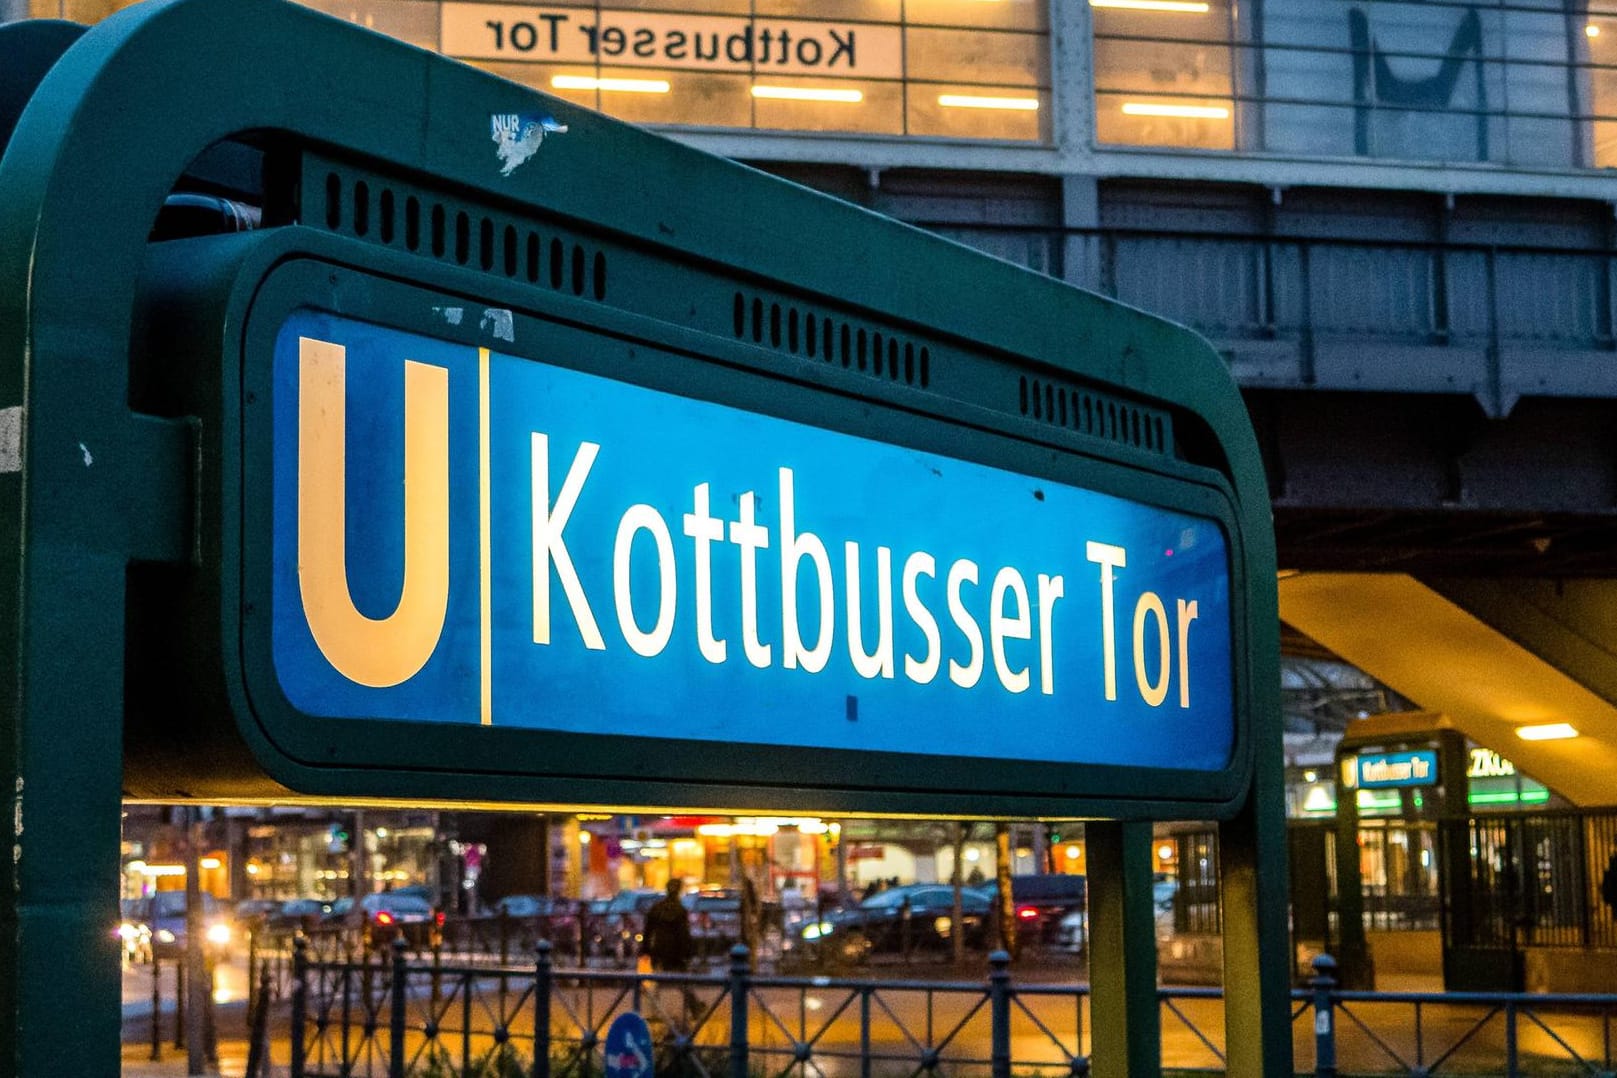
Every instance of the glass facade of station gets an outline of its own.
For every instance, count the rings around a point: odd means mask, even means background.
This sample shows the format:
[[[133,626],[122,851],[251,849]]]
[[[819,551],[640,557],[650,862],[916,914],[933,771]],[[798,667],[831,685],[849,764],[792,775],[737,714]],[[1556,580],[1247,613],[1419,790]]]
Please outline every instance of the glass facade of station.
[[[1241,2],[1236,0],[1089,0],[1095,143],[1319,158],[1441,162],[1558,170],[1617,166],[1617,10],[1559,0],[1404,0]],[[315,6],[474,63],[521,82],[635,122],[695,127],[992,140],[1038,144],[1051,140],[1051,5],[1042,0],[615,0],[535,6],[424,0],[310,0]]]
[[[1261,154],[1297,158],[1478,164],[1557,171],[1617,167],[1617,0],[1251,0],[1087,0],[1095,144]],[[1066,0],[562,0],[539,5],[441,0],[305,0],[310,6],[472,63],[560,97],[639,123],[696,128],[1051,143],[1051,109],[1067,88],[1053,88],[1052,17]],[[30,13],[94,22],[128,0],[32,0]]]

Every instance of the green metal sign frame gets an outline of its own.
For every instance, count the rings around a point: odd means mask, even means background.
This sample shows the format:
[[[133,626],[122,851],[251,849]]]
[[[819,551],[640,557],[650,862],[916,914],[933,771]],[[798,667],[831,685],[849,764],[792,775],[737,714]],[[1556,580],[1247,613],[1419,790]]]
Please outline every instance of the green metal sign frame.
[[[116,947],[107,932],[121,796],[258,800],[302,797],[784,808],[961,815],[1085,815],[1122,821],[1179,816],[1222,819],[1229,1066],[1237,1074],[1289,1074],[1290,1048],[1274,554],[1265,481],[1244,406],[1217,353],[1180,328],[407,46],[277,0],[158,0],[113,16],[68,47],[69,32],[5,27],[0,45],[58,61],[0,75],[24,106],[0,162],[0,518],[6,569],[0,576],[0,754],[14,821],[14,848],[0,881],[0,1053],[18,1075],[114,1073],[119,1022]],[[490,754],[457,771],[365,764],[357,733],[286,753],[244,705],[240,619],[251,617],[239,490],[243,345],[260,287],[276,266],[321,267],[308,283],[328,309],[375,313],[380,281],[394,281],[588,326],[615,319],[624,331],[714,357],[712,396],[740,372],[836,399],[848,414],[946,420],[985,444],[1009,437],[1017,449],[1206,493],[1232,525],[1238,744],[1231,769],[1205,778],[1092,770],[1080,785],[1007,767],[963,793],[903,776],[911,760],[866,759],[867,779],[806,794],[718,779],[638,783],[588,767],[566,774],[500,773]],[[1093,824],[1095,924],[1113,928],[1092,969],[1097,1005],[1096,1073],[1154,1074],[1157,1057],[1150,877],[1134,852],[1149,834],[1143,823]],[[200,154],[228,140],[260,154],[267,199],[263,232],[148,245],[156,211]],[[778,344],[778,310],[800,304],[931,343],[948,360],[948,387],[813,367]],[[447,237],[432,264],[368,228],[350,207],[361,187],[444,214]],[[1171,423],[1177,452],[1075,429],[1053,402],[1083,395],[1125,415]],[[490,118],[551,112],[570,129],[506,176],[492,154]],[[671,268],[735,296],[734,329],[693,324],[683,290],[662,287]],[[525,276],[504,237],[526,221],[563,245],[563,258]],[[615,293],[644,297],[637,308],[590,310],[589,251],[611,254]],[[60,1015],[80,1015],[80,1037],[60,1038]],[[965,757],[939,764],[951,780],[971,765]]]
[[[202,564],[224,567],[141,607],[141,670],[133,676],[125,787],[152,800],[204,795],[231,760],[232,796],[408,797],[528,803],[791,808],[806,811],[914,813],[923,797],[928,811],[949,815],[1225,816],[1247,787],[1250,746],[1239,740],[1233,767],[1210,773],[1090,765],[1075,787],[1073,766],[1030,760],[738,745],[716,754],[709,742],[421,723],[333,721],[303,715],[281,693],[270,661],[268,424],[259,405],[271,398],[268,374],[260,364],[283,317],[300,306],[331,310],[400,328],[432,329],[433,311],[454,304],[513,312],[519,340],[533,337],[536,309],[581,349],[610,335],[617,349],[657,356],[655,378],[755,408],[783,407],[816,422],[880,428],[883,439],[906,438],[990,464],[1016,464],[1020,473],[1053,459],[1091,490],[1113,489],[1192,510],[1239,534],[1227,488],[1085,458],[1051,458],[1049,451],[908,411],[878,412],[872,401],[784,383],[745,365],[755,345],[697,340],[702,356],[681,361],[626,313],[570,297],[531,296],[532,285],[427,265],[403,252],[361,248],[340,238],[289,227],[219,242],[186,241],[154,254],[147,269],[146,302],[151,308],[197,310],[198,315],[152,328],[147,351],[184,358],[184,410],[221,435],[203,437],[204,485],[222,493],[204,500]],[[178,765],[170,742],[146,721],[156,713],[170,734],[213,746],[205,779]],[[190,698],[208,701],[191,723],[161,703],[190,677]],[[216,308],[191,299],[200,272],[233,284]],[[247,401],[240,420],[218,405],[217,397]],[[245,718],[233,728],[213,718],[224,711]],[[203,247],[236,263],[209,265]],[[1196,470],[1165,460],[1164,468],[1195,476]],[[471,325],[459,331],[474,343],[480,330]]]

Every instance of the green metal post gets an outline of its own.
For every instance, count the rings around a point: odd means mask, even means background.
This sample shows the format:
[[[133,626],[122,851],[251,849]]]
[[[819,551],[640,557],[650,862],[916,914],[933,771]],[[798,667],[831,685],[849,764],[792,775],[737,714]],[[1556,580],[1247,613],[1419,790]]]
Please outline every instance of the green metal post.
[[[1443,730],[1438,733],[1438,775],[1443,790],[1440,808],[1438,859],[1438,879],[1442,916],[1441,927],[1445,988],[1475,987],[1463,976],[1455,976],[1457,943],[1470,944],[1475,941],[1475,903],[1469,811],[1469,755],[1464,734],[1454,730]],[[1514,973],[1516,959],[1513,945],[1510,970]],[[1506,983],[1520,989],[1513,976]]]
[[[1098,1078],[1156,1078],[1162,1074],[1155,928],[1152,895],[1151,830],[1148,823],[1107,821],[1085,823],[1085,833],[1089,871],[1089,938],[1093,1051],[1091,1072]]]
[[[748,1002],[751,980],[751,954],[743,944],[736,944],[730,951],[731,964],[729,985],[731,1026],[729,1072],[730,1078],[749,1078],[749,1029]],[[695,1018],[690,1005],[690,987],[682,982],[678,987],[684,1001],[681,1020],[682,1028],[687,1028]]]
[[[75,742],[58,737],[55,750],[26,716],[39,716],[51,687],[28,690],[38,642],[23,630],[23,612],[48,565],[35,566],[24,555],[23,366],[8,359],[0,361],[0,763],[13,830],[13,849],[0,868],[0,1072],[23,1075],[31,1072],[96,1073],[86,1065],[98,1053],[85,1045],[116,1043],[119,981],[114,941],[88,927],[97,919],[90,912],[104,884],[92,867],[101,860],[111,872],[117,859],[116,807],[97,829],[79,827],[108,797],[106,774],[92,784],[84,802],[63,788],[71,785],[62,767]],[[66,23],[29,22],[0,26],[0,157],[23,110],[44,76],[83,30]],[[56,793],[67,793],[74,811],[33,815],[29,806],[47,804]],[[95,1016],[76,1006],[81,991],[110,1004]],[[73,1038],[60,1037],[59,1017],[64,1013],[82,1016]],[[77,858],[79,871],[51,872],[67,858]],[[55,980],[56,973],[85,977],[82,987]],[[68,678],[57,685],[59,693],[74,683]],[[101,1069],[115,1065],[115,1057],[106,1058]],[[119,796],[113,774],[111,798]]]
[[[1279,682],[1278,597],[1275,587],[1254,585],[1249,591],[1250,677],[1254,763],[1248,798],[1238,813],[1218,827],[1225,997],[1226,1063],[1229,1074],[1284,1076],[1293,1074],[1293,1047],[1290,1017],[1290,990],[1294,956],[1290,928],[1289,858]],[[1252,529],[1254,572],[1273,581],[1274,550],[1272,533]]]
[[[184,433],[173,424],[131,415],[128,405],[128,322],[66,316],[71,309],[93,310],[108,283],[92,275],[68,284],[71,266],[40,267],[42,250],[65,238],[29,198],[48,154],[37,153],[40,124],[27,119],[49,109],[50,86],[80,28],[23,25],[0,28],[0,137],[7,139],[0,163],[0,402],[0,776],[8,801],[14,843],[0,870],[0,1072],[27,1078],[49,1075],[116,1075],[119,1065],[121,994],[117,941],[106,931],[120,846],[126,579],[133,561],[184,559],[184,528],[174,535],[187,480]],[[131,258],[122,266],[132,293],[139,260]],[[73,1016],[73,1036],[63,1036],[63,1015]]]
[[[991,1078],[1011,1078],[1012,1069],[1011,1024],[1011,983],[1010,966],[1013,956],[1006,950],[994,950],[989,957],[990,968],[989,981]]]
[[[1257,761],[1256,789],[1239,816],[1219,828],[1227,1061],[1228,1073],[1275,1076],[1293,1073],[1293,1048],[1289,1014],[1292,958],[1287,867],[1288,848],[1283,796],[1278,792],[1283,781],[1283,759],[1278,751]]]
[[[1367,989],[1373,987],[1374,977],[1363,918],[1363,889],[1358,839],[1359,821],[1356,787],[1351,789],[1342,782],[1344,756],[1339,754],[1336,761],[1338,791],[1335,824],[1335,865],[1337,889],[1338,930],[1337,977],[1342,988]]]

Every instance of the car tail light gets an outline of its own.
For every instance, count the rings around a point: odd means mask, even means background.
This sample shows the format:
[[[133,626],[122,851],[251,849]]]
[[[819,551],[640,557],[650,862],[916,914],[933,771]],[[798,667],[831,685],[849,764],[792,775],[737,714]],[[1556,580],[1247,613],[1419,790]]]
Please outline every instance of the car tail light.
[[[392,914],[386,911],[379,911],[376,915],[376,923],[381,926],[391,925],[394,920]]]
[[[1030,920],[1037,919],[1039,914],[1037,908],[1028,906],[1018,907],[1015,912],[1016,917],[1021,920]]]

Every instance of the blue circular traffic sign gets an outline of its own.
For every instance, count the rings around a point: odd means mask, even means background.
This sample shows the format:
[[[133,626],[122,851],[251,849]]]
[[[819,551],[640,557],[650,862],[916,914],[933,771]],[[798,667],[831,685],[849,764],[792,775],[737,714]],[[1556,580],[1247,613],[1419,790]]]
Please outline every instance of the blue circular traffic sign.
[[[653,1044],[650,1030],[644,1018],[637,1012],[629,1011],[618,1016],[609,1027],[605,1040],[604,1050],[605,1078],[653,1078]]]

